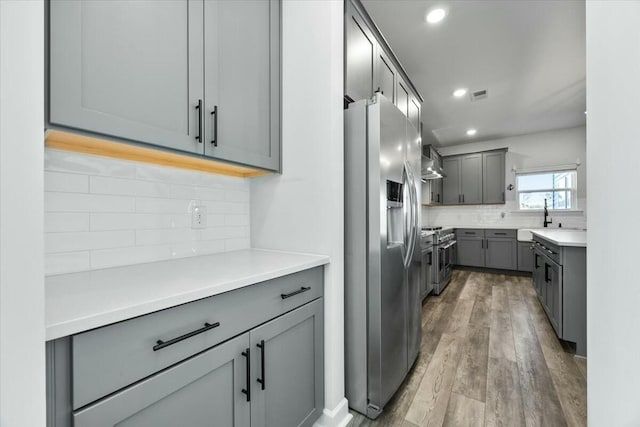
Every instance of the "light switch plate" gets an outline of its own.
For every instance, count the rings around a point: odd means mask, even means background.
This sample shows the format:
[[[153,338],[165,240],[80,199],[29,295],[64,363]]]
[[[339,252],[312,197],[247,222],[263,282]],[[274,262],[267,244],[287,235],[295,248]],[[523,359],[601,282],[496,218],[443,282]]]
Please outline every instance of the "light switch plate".
[[[194,206],[192,210],[192,214],[191,229],[202,229],[206,228],[207,216],[207,210],[206,206]]]

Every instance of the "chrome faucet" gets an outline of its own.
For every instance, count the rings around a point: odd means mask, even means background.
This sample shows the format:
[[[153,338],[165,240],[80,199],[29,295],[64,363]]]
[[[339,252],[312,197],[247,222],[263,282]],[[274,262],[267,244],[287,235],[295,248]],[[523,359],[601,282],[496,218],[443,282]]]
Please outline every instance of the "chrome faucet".
[[[547,228],[549,223],[550,225],[552,222],[552,220],[547,218],[549,215],[547,207],[547,200],[545,197],[544,202],[544,227]]]

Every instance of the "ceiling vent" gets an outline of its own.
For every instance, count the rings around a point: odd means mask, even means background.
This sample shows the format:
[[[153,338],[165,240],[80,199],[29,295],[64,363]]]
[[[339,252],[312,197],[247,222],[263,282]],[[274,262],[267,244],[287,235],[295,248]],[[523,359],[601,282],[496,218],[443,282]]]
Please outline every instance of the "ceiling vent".
[[[485,90],[481,90],[472,92],[470,96],[471,101],[478,101],[484,99],[488,97],[488,92],[485,88]]]

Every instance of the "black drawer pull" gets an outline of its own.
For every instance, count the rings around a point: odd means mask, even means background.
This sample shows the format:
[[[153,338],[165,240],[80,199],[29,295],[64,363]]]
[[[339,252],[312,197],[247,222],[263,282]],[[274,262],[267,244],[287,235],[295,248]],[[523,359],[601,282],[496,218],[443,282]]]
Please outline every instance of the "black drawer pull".
[[[246,395],[246,401],[250,403],[251,397],[251,388],[250,381],[251,377],[250,356],[250,348],[248,348],[243,352],[240,354],[246,358],[246,373],[247,371],[246,380],[246,388],[241,390],[242,393]]]
[[[281,294],[281,298],[284,299],[286,299],[296,295],[307,291],[311,289],[310,287],[302,287],[298,290],[294,291],[287,294]]]
[[[257,382],[261,384],[261,390],[265,390],[266,386],[265,377],[265,349],[266,351],[264,339],[263,341],[262,339],[257,345],[257,346],[261,351],[261,372],[262,378],[257,378]]]
[[[471,235],[475,235],[477,233],[475,232],[465,232],[465,234]]]
[[[199,99],[198,102],[197,106],[195,108],[197,112],[197,125],[198,133],[195,138],[199,143],[202,143],[202,123],[203,103],[202,99]]]
[[[203,327],[201,328],[183,335],[172,339],[167,341],[157,340],[157,344],[153,347],[153,351],[157,351],[199,334],[215,328],[220,326],[220,322],[216,322],[212,324],[205,323]]]
[[[498,235],[505,235],[508,233],[502,232],[496,232],[493,234]]]

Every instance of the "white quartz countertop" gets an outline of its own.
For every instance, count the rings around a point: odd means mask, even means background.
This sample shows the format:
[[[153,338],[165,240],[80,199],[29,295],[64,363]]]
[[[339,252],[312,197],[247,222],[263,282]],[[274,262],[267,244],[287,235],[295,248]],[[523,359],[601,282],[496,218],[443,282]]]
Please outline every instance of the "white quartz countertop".
[[[587,246],[587,232],[583,230],[574,230],[552,229],[534,229],[530,231],[535,235],[536,235],[551,242],[560,246],[585,247]]]
[[[46,339],[51,340],[193,301],[329,263],[329,257],[325,256],[254,249],[238,251],[84,272],[49,276],[45,280],[45,311]]]

